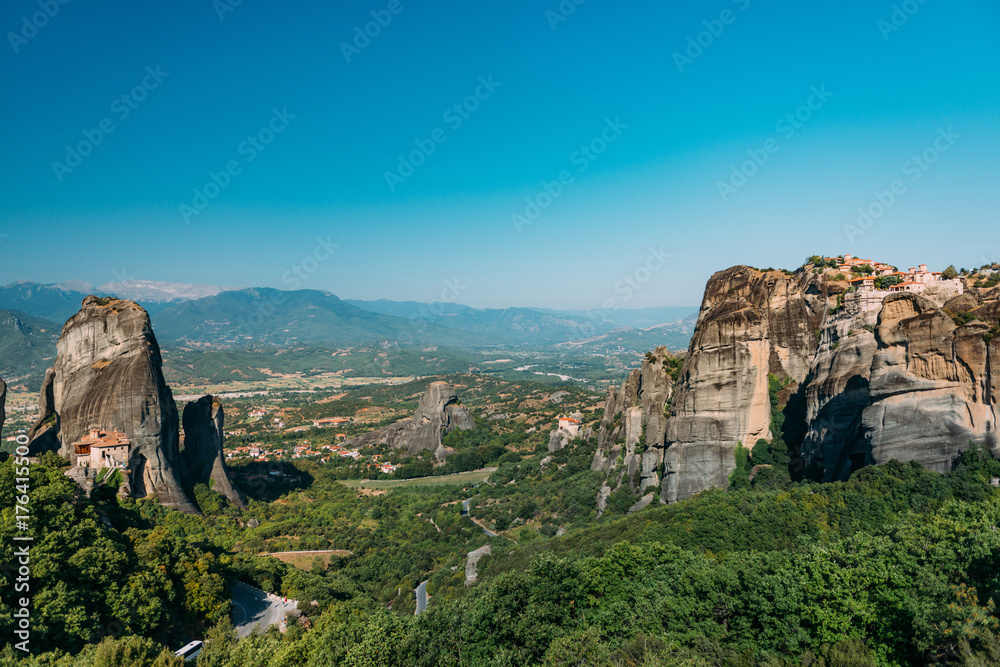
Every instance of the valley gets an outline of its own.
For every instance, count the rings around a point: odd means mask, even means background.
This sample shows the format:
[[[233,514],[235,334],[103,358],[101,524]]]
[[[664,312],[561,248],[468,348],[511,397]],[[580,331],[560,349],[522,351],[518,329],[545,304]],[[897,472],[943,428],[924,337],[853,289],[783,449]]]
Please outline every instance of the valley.
[[[997,292],[977,271],[961,281],[961,295],[885,294],[847,285],[839,268],[807,264],[793,272],[737,266],[712,276],[696,326],[684,321],[534,348],[454,349],[398,345],[203,347],[190,342],[157,348],[148,314],[134,302],[92,296],[66,325],[41,395],[16,386],[7,388],[3,451],[13,454],[18,434],[31,440],[31,479],[39,532],[87,542],[94,557],[116,562],[114,585],[51,542],[33,547],[42,589],[73,589],[67,603],[41,597],[36,613],[48,624],[37,641],[87,654],[126,639],[91,640],[97,627],[116,617],[121,595],[132,601],[124,635],[155,643],[205,639],[205,654],[235,661],[242,651],[306,652],[315,658],[348,661],[366,646],[390,646],[391,664],[450,664],[461,654],[504,650],[523,665],[594,653],[623,665],[633,656],[670,655],[680,664],[718,654],[733,662],[746,645],[762,655],[855,655],[866,666],[879,654],[905,664],[944,650],[988,657],[1000,643],[990,605],[999,588],[1000,548],[988,526],[1000,519],[1000,461],[988,426],[979,434],[979,415],[989,415],[989,360],[994,353]],[[906,335],[909,350],[949,358],[917,323],[931,321],[972,375],[965,387],[940,383],[941,369],[892,352],[919,385],[972,406],[951,414],[937,408],[924,419],[925,438],[910,438],[897,417],[875,428],[864,416],[877,398],[825,378],[827,373],[881,373],[870,348],[890,350]],[[252,635],[245,607],[281,602]],[[881,620],[933,628],[910,631],[922,644],[896,639]],[[850,627],[867,618],[863,642],[848,632],[829,634],[830,622]],[[160,416],[158,428],[133,413],[137,396]],[[126,461],[91,456],[89,447],[124,447]],[[470,632],[445,643],[423,640],[454,627]],[[858,431],[876,428],[871,448],[859,454]],[[12,484],[14,456],[0,464],[0,484]],[[87,608],[92,620],[69,626],[59,620]],[[761,596],[778,584],[794,590],[783,600]],[[789,613],[801,619],[793,642],[784,634]],[[154,586],[138,587],[157,567],[167,574]],[[673,335],[691,337],[686,352],[670,345]],[[859,598],[855,590],[862,579],[879,585]],[[983,620],[949,626],[953,613]],[[966,413],[975,417],[963,432],[955,431]],[[651,614],[656,605],[670,605],[672,614]],[[643,342],[663,342],[639,354]],[[831,582],[815,572],[837,571]],[[69,496],[71,510],[55,510]]]

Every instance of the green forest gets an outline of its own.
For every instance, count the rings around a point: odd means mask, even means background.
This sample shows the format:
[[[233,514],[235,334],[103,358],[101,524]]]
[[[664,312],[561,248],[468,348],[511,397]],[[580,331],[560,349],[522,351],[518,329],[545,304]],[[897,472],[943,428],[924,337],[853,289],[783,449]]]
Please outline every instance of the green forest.
[[[375,496],[341,484],[342,470],[308,460],[285,464],[296,475],[246,487],[251,506],[241,511],[203,485],[192,490],[202,516],[182,514],[149,501],[122,500],[108,485],[84,499],[56,456],[48,455],[31,467],[32,530],[41,537],[32,547],[32,655],[25,656],[8,645],[0,652],[0,664],[52,667],[182,665],[172,652],[191,639],[207,640],[197,665],[244,667],[291,665],[806,665],[990,665],[1000,663],[1000,631],[995,607],[1000,594],[1000,491],[989,484],[1000,465],[984,448],[970,447],[947,475],[896,462],[862,469],[845,482],[793,481],[780,447],[756,447],[734,474],[729,491],[712,490],[676,504],[627,513],[636,498],[625,484],[598,519],[595,499],[604,476],[589,469],[595,445],[581,438],[551,456],[543,446],[516,454],[525,439],[483,426],[448,438],[457,452],[497,466],[486,483],[471,487],[416,482]],[[237,580],[299,601],[303,621],[238,640],[230,619],[230,588]],[[0,626],[5,637],[12,637],[13,517],[4,504]],[[338,555],[297,568],[263,554],[293,550],[337,550]],[[475,585],[466,585],[465,554],[489,543],[493,554],[480,560]],[[15,496],[13,464],[0,463],[0,498]],[[414,587],[427,580],[428,611],[415,616]],[[748,479],[746,468],[767,461],[775,471]],[[466,499],[473,520],[461,514]]]

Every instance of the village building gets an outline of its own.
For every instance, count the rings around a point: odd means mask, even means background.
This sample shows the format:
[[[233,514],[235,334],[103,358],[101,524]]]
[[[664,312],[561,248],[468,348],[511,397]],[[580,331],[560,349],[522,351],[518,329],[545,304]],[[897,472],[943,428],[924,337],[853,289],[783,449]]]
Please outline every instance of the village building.
[[[108,431],[95,428],[91,428],[88,433],[72,444],[76,465],[96,469],[116,467],[126,468],[128,464],[131,442],[125,434],[116,430]]]
[[[582,425],[581,421],[571,416],[560,416],[558,419],[558,428],[569,433],[570,437],[574,438],[578,437],[580,429]]]
[[[888,265],[867,260],[857,260],[847,254],[840,268],[849,270],[855,266],[869,265],[875,269],[875,274],[853,278],[848,281],[856,293],[871,292],[873,297],[877,295],[898,292],[922,293],[931,287],[939,291],[950,291],[957,295],[965,292],[966,285],[962,279],[945,279],[940,272],[930,272],[926,264],[921,264],[906,271],[899,271]],[[879,288],[878,286],[879,279],[895,278],[897,283]]]
[[[336,417],[328,418],[318,419],[313,421],[313,426],[317,428],[323,428],[345,424],[349,424],[351,420],[346,418]]]

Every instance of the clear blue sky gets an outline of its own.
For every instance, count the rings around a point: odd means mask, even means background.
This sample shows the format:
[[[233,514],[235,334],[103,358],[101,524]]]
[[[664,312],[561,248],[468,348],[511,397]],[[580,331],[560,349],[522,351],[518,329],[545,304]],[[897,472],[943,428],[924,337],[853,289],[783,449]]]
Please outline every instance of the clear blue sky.
[[[587,0],[557,22],[558,2],[432,2],[425,0],[271,3],[247,0],[220,15],[225,0],[151,3],[70,1],[35,31],[22,21],[41,11],[37,0],[10,0],[0,10],[3,141],[0,184],[0,281],[85,279],[99,285],[122,275],[151,280],[327,289],[345,298],[434,300],[457,281],[458,301],[476,306],[633,307],[697,304],[710,273],[734,264],[795,267],[809,254],[851,252],[904,265],[977,265],[1000,256],[997,213],[1000,195],[1000,7],[987,0],[909,0],[914,13],[892,24],[893,1],[849,0],[837,3],[747,0],[621,3]],[[232,160],[239,171],[202,212],[185,220],[180,207]],[[511,219],[566,169],[573,179],[532,224],[516,228]],[[403,183],[387,184],[386,174],[439,128],[445,139]],[[844,232],[896,179],[906,190],[861,235]],[[104,121],[115,127],[70,173],[54,165]],[[343,43],[390,6],[398,11],[368,44],[345,57]],[[724,196],[718,187],[752,151],[769,157],[744,184]],[[274,108],[294,115],[261,151],[244,142],[271,123]],[[575,152],[604,133],[616,140],[592,160]],[[675,56],[707,30],[700,55],[679,64]],[[478,91],[481,98],[464,117],[444,113]],[[923,168],[907,162],[927,149],[936,161]],[[339,245],[324,262],[307,259],[327,256],[317,237]],[[809,119],[794,126],[776,123],[796,111]],[[650,247],[671,254],[660,269]],[[809,91],[823,87],[833,95],[823,102]],[[288,272],[305,260],[304,280]],[[627,274],[638,288],[621,288]]]

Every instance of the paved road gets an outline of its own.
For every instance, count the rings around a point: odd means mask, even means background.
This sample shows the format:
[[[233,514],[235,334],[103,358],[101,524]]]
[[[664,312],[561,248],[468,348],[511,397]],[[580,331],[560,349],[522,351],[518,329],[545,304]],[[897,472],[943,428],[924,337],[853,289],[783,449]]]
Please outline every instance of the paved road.
[[[416,597],[416,610],[415,614],[418,615],[422,613],[426,610],[428,598],[426,589],[429,582],[429,580],[423,582],[415,589]]]
[[[233,596],[233,623],[240,638],[250,635],[258,626],[262,630],[281,621],[285,613],[294,610],[297,605],[297,601],[291,600],[284,602],[282,598],[275,598],[241,583],[237,583],[232,590]]]

